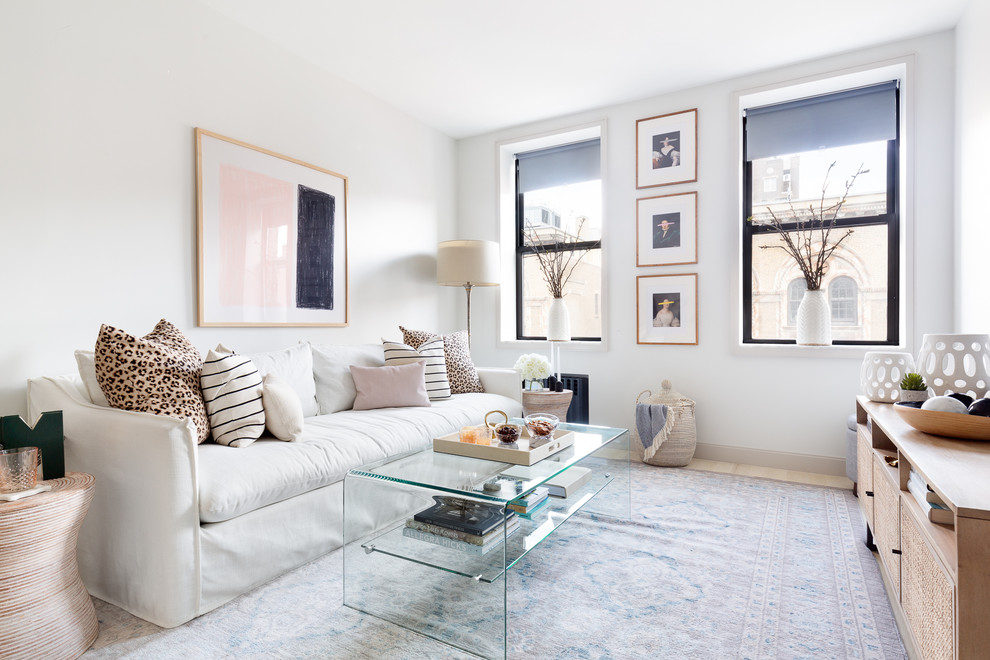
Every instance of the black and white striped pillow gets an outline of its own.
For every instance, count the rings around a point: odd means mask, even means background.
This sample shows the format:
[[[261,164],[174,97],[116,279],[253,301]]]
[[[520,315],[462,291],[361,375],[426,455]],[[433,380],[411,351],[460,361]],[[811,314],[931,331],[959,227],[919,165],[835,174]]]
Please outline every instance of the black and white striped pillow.
[[[263,392],[262,377],[249,357],[234,354],[221,345],[210,351],[203,365],[201,377],[201,386],[214,442],[233,447],[246,447],[255,441],[265,430],[265,418],[262,396]]]
[[[384,353],[386,366],[402,365],[424,360],[426,364],[425,378],[427,394],[431,401],[447,399],[451,398],[451,389],[447,374],[443,340],[441,336],[424,343],[417,349],[402,343],[383,340]]]

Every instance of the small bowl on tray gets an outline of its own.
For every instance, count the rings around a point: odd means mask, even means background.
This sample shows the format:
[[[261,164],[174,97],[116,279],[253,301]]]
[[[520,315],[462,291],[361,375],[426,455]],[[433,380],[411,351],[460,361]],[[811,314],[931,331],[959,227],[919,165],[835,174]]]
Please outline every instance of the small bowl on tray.
[[[528,431],[534,442],[540,443],[548,441],[552,439],[559,423],[559,418],[553,414],[545,413],[534,413],[524,417],[524,422]]]
[[[911,405],[918,402],[898,402],[893,404],[896,411],[907,424],[920,431],[930,434],[959,439],[990,441],[990,417],[960,413],[927,410]]]

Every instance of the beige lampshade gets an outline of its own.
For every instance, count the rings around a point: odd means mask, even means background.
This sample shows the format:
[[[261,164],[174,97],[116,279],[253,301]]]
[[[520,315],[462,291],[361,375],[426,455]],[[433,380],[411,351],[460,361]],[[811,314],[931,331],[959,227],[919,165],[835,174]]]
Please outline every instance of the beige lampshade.
[[[493,241],[471,240],[453,240],[439,243],[437,254],[437,281],[439,285],[454,286],[497,286],[500,272],[499,263],[499,245]]]

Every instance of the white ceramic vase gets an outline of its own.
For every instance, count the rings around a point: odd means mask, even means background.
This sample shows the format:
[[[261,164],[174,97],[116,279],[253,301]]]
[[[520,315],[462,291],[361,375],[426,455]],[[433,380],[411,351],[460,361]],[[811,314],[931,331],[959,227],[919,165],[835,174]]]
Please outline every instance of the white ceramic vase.
[[[826,293],[822,290],[809,290],[805,292],[797,312],[796,340],[798,345],[811,346],[824,346],[831,345],[831,312]]]
[[[563,298],[553,298],[551,303],[548,317],[547,338],[550,341],[570,341],[571,335],[569,313]]]
[[[861,367],[860,378],[861,393],[867,396],[873,401],[890,403],[902,399],[899,395],[899,384],[905,374],[916,371],[914,357],[909,353],[897,352],[871,351],[866,353]]]
[[[990,334],[924,334],[917,361],[918,372],[925,378],[931,392],[936,396],[952,393],[967,393],[975,398],[983,397],[990,388]]]

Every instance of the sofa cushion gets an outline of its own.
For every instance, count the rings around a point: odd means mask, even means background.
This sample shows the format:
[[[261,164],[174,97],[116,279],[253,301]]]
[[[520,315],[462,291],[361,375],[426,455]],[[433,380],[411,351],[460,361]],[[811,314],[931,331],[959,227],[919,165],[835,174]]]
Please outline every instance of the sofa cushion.
[[[451,387],[451,394],[485,392],[478,376],[476,368],[471,357],[467,332],[461,331],[442,336],[444,346],[447,374]],[[439,335],[425,331],[411,330],[400,326],[403,336],[404,343],[417,348]]]
[[[347,411],[307,418],[302,437],[298,442],[287,443],[263,437],[244,450],[234,451],[209,443],[199,447],[199,500],[201,521],[206,523],[220,522],[341,480],[348,470],[401,453],[427,448],[434,438],[456,431],[462,426],[482,424],[486,411],[505,410],[511,417],[521,414],[520,403],[503,395],[474,393],[455,396],[448,400],[433,402],[431,407],[394,408],[365,411]]]
[[[350,371],[355,385],[356,395],[352,410],[369,410],[382,408],[403,407],[430,406],[430,400],[427,393],[425,379],[426,361],[422,360],[409,364],[375,367],[350,366]]]
[[[262,378],[254,364],[248,357],[236,354],[222,346],[209,351],[202,368],[201,387],[210,425],[213,440],[219,444],[243,449],[260,437],[265,428],[265,412],[262,399]]]
[[[282,350],[262,353],[255,353],[247,354],[262,375],[274,374],[289,385],[296,393],[300,401],[305,418],[319,414],[316,395],[316,387],[314,377],[314,364],[311,348],[308,343],[301,343]]]
[[[352,408],[356,394],[354,383],[349,369],[351,365],[370,367],[384,366],[384,353],[381,344],[331,345],[312,344],[313,364],[313,373],[316,384],[316,395],[320,416]]]
[[[292,442],[300,439],[302,435],[304,426],[304,417],[301,403],[295,391],[284,381],[275,374],[267,374],[263,380],[263,403],[265,411],[265,421],[267,430],[279,440]]]
[[[80,377],[82,380],[91,402],[104,407],[109,407],[109,403],[103,393],[96,376],[95,361],[95,355],[94,351],[82,350],[76,350],[74,353]]]
[[[96,376],[109,404],[120,409],[191,419],[197,428],[198,442],[202,443],[210,437],[210,428],[200,388],[202,357],[197,350],[174,325],[162,319],[149,334],[139,338],[119,329],[103,324],[100,330],[95,348],[95,360]]]
[[[430,400],[440,400],[449,398],[451,394],[450,385],[447,374],[443,338],[435,337],[416,348],[400,342],[383,341],[385,364],[390,366],[413,363],[422,360],[426,362],[425,380],[427,392]]]

